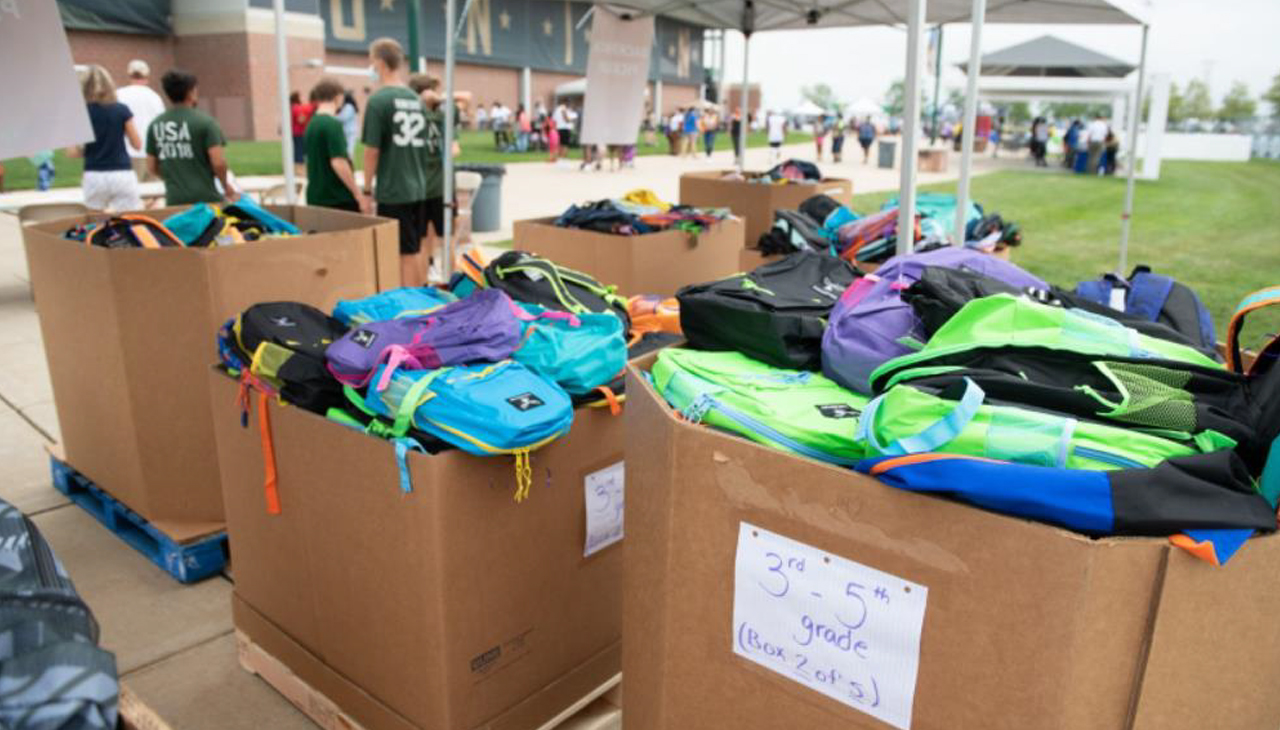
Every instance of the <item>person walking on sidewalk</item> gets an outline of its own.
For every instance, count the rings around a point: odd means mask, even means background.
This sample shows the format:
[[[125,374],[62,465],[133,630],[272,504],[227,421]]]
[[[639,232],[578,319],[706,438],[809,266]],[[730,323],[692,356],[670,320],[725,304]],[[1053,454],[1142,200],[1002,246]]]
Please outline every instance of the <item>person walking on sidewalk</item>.
[[[845,129],[846,125],[842,119],[836,117],[831,133],[832,139],[831,146],[832,158],[833,162],[838,163],[842,162],[842,154],[845,137]]]
[[[152,122],[145,137],[149,171],[164,181],[166,194],[166,204],[172,206],[208,202],[213,203],[238,200],[239,195],[230,182],[225,155],[226,140],[220,127],[211,116],[196,108],[198,97],[197,77],[192,74],[174,69],[162,76],[161,85],[172,106]]]
[[[332,78],[323,78],[310,93],[314,112],[304,132],[307,178],[306,201],[308,205],[326,207],[368,214],[372,214],[372,203],[360,190],[357,185],[342,123],[337,116],[339,109],[345,102],[344,88]]]
[[[1085,171],[1089,174],[1097,174],[1099,165],[1104,149],[1109,128],[1103,117],[1099,113],[1088,125],[1086,129],[1087,143],[1087,153],[1088,157]]]
[[[682,157],[693,158],[697,156],[697,142],[699,135],[700,116],[695,107],[688,107],[684,113],[682,135]]]
[[[858,142],[862,149],[864,156],[864,165],[869,164],[869,150],[876,137],[876,129],[870,117],[865,117],[862,122],[858,125],[857,130]]]
[[[422,243],[428,232],[429,171],[433,166],[429,149],[428,114],[421,98],[404,83],[405,56],[401,47],[394,39],[384,37],[373,41],[369,48],[370,61],[379,79],[379,87],[366,102],[362,139],[364,143],[364,195],[375,198],[377,215],[394,219],[399,223],[401,286],[414,287],[425,285],[427,276],[426,262],[422,255]]]
[[[145,140],[151,122],[166,110],[163,100],[149,85],[150,66],[144,61],[136,59],[129,62],[127,69],[130,82],[116,91],[117,100],[129,108],[133,116],[133,125],[140,138]],[[139,182],[145,182],[153,178],[147,167],[147,155],[143,145],[129,144],[127,148],[135,175]]]
[[[706,157],[710,158],[715,148],[716,137],[718,133],[720,124],[720,117],[714,109],[708,109],[702,116],[699,123],[701,128]]]
[[[767,134],[769,148],[769,161],[771,165],[779,161],[781,156],[781,147],[786,137],[786,119],[782,114],[775,112],[770,112],[766,120]]]
[[[143,144],[133,122],[133,114],[129,107],[117,101],[115,87],[109,74],[102,66],[95,64],[89,67],[82,86],[95,139],[81,147],[72,148],[69,155],[84,157],[82,184],[85,204],[91,209],[117,211],[139,210],[143,205],[138,192],[138,184],[126,146],[126,140],[138,148]]]

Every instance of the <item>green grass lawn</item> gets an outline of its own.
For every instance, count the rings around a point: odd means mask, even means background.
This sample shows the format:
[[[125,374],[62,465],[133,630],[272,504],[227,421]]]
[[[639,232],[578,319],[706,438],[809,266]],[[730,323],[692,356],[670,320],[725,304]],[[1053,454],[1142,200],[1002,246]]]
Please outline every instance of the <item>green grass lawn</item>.
[[[1224,338],[1227,319],[1245,294],[1267,286],[1280,284],[1280,162],[1208,163],[1171,161],[1163,163],[1159,182],[1137,181],[1128,265],[1147,264],[1156,272],[1169,275],[1195,289],[1214,316],[1219,338]],[[972,196],[988,212],[997,212],[1023,226],[1023,245],[1013,252],[1013,261],[1055,285],[1070,288],[1083,279],[1092,279],[1116,268],[1125,182],[1123,178],[1101,178],[1029,170],[991,173],[973,178]],[[1245,343],[1254,342],[1262,333],[1280,331],[1280,313],[1262,313],[1246,329]],[[853,208],[860,213],[878,209],[896,191],[855,196]],[[941,192],[955,192],[954,183],[922,187]]]
[[[282,175],[280,143],[276,141],[232,141],[227,146],[228,163],[236,176]],[[460,135],[461,154],[458,159],[459,164],[476,163],[509,163],[547,160],[547,152],[507,153],[494,148],[492,132],[467,130]],[[34,189],[36,179],[35,168],[27,159],[3,160],[5,169],[4,186],[5,191]],[[55,158],[55,187],[74,187],[80,184],[82,165],[81,161],[68,158],[59,150]],[[667,153],[667,141],[659,135],[651,148],[639,140],[636,154],[644,156]],[[765,132],[749,134],[748,146],[752,148],[766,146]],[[732,142],[726,133],[717,136],[716,149],[727,150],[732,148]],[[788,138],[788,144],[811,140],[811,136],[791,133]],[[355,162],[358,169],[363,165],[363,152],[358,150]],[[580,159],[580,151],[574,150],[573,156]]]

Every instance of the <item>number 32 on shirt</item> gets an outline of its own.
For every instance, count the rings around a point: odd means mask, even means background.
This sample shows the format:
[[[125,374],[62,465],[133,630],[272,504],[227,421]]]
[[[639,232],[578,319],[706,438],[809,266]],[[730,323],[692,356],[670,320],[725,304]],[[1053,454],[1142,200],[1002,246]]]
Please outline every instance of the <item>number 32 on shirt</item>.
[[[418,110],[405,110],[401,109],[394,112],[392,119],[394,124],[398,127],[398,132],[392,136],[392,140],[395,145],[401,147],[422,147],[425,143],[421,136],[426,122],[424,114]]]

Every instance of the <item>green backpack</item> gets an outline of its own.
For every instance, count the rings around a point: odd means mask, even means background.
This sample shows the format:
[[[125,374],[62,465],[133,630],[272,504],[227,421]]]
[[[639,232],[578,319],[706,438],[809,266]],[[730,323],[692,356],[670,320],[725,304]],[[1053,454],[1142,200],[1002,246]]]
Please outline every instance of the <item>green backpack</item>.
[[[778,369],[731,351],[714,352],[669,348],[660,351],[651,372],[652,382],[668,403],[691,422],[703,423],[747,437],[761,444],[838,465],[851,466],[865,456],[863,446],[849,437],[869,398],[846,390],[817,372]]]
[[[856,438],[871,456],[895,456],[927,452],[951,453],[1046,467],[1093,470],[1152,467],[1169,458],[1234,448],[1236,442],[1216,431],[1207,430],[1183,440],[1017,406],[985,404],[984,390],[971,380],[966,380],[963,395],[957,400],[950,400],[907,385],[895,386],[868,404],[858,426]]]

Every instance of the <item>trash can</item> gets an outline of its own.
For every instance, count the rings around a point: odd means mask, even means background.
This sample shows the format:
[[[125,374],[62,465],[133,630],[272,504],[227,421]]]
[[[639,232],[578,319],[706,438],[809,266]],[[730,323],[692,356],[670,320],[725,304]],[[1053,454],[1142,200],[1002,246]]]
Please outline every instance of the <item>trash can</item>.
[[[482,177],[482,181],[475,193],[471,204],[473,232],[492,232],[501,229],[501,188],[502,178],[505,174],[505,164],[467,164],[457,166],[455,170],[479,173]]]
[[[878,167],[882,169],[891,169],[895,166],[896,148],[896,141],[881,139],[878,143]]]

